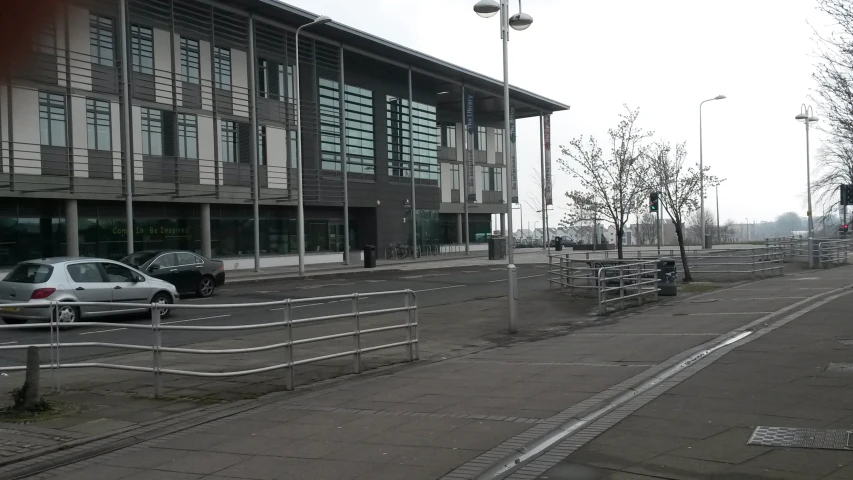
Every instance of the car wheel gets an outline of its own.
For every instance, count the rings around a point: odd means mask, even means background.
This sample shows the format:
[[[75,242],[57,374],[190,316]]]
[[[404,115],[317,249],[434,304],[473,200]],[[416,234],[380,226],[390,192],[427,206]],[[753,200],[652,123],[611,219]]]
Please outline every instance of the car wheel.
[[[27,321],[28,320],[24,319],[2,318],[2,320],[5,324],[14,325],[18,325],[26,323]]]
[[[197,289],[197,294],[201,297],[209,297],[214,293],[215,289],[215,280],[209,276],[205,276],[200,279]]]
[[[172,297],[165,292],[158,293],[152,298],[151,303],[167,306],[173,303]],[[159,309],[161,319],[168,317],[171,311],[171,309],[167,307]]]
[[[71,324],[76,322],[79,318],[79,311],[76,307],[69,305],[63,305],[61,304],[57,306],[56,315],[57,321],[61,324]]]

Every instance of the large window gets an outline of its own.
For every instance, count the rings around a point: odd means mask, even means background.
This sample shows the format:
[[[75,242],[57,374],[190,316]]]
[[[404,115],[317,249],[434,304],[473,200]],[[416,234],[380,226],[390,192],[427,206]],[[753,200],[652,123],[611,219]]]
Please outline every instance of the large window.
[[[388,96],[386,118],[389,160],[389,176],[400,179],[410,177],[410,150],[413,155],[415,177],[416,183],[438,185],[440,175],[437,155],[438,133],[435,110],[434,106],[414,102],[412,110],[412,142],[409,137],[409,115],[408,100],[396,97]]]
[[[52,55],[57,55],[56,42],[56,31],[55,24],[51,19],[47,19],[41,22],[41,27],[33,40],[33,50],[39,52]]]
[[[91,99],[87,99],[86,104],[88,144],[88,148],[94,150],[103,150],[107,151],[111,150],[111,111],[109,102]]]
[[[293,67],[288,65],[285,73],[285,65],[277,62],[259,58],[258,61],[258,95],[262,97],[283,101],[287,98],[292,98],[293,94]]]
[[[159,110],[147,108],[141,108],[141,115],[142,143],[142,152],[144,155],[157,156],[163,156],[163,113]]]
[[[340,171],[341,167],[341,144],[339,83],[325,78],[319,78],[319,99],[322,166],[322,170]]]
[[[198,40],[181,37],[180,42],[181,69],[182,81],[197,84],[200,82],[200,63],[199,44]],[[230,66],[229,68],[229,76],[230,74]]]
[[[90,14],[90,51],[92,58],[92,63],[107,66],[114,66],[114,40],[113,23],[112,19],[106,17]]]
[[[478,126],[477,129],[477,133],[474,138],[475,142],[475,150],[485,151],[487,147],[486,132],[486,127]]]
[[[137,25],[131,25],[131,52],[133,71],[146,74],[153,75],[154,71],[153,40],[153,32],[151,28]]]
[[[181,158],[194,159],[198,159],[198,137],[197,116],[188,114],[178,114],[178,131],[179,155]]]
[[[348,172],[357,176],[372,177],[374,173],[375,157],[373,123],[372,91],[347,85],[345,95],[346,144]],[[340,97],[339,82],[321,78],[319,83],[321,127],[322,165],[323,170],[337,171],[341,170],[340,143],[341,136],[340,121]]]
[[[502,183],[503,169],[491,167],[483,167],[483,191],[502,191]]]
[[[460,173],[460,164],[451,164],[450,166],[452,181],[452,189],[456,190],[460,190],[460,182],[461,178]]]
[[[236,122],[223,120],[221,129],[221,160],[224,162],[234,163],[238,161],[238,145],[237,126]]]
[[[42,145],[62,147],[66,147],[66,110],[65,97],[62,95],[44,92],[39,92],[39,109],[40,131],[40,140]]]
[[[504,135],[504,131],[501,129],[495,129],[496,152],[504,152],[504,141],[505,143]]]
[[[231,90],[231,52],[229,49],[217,46],[214,50],[214,66],[215,84],[216,88],[226,90]]]
[[[269,73],[268,60],[258,58],[258,73],[257,84],[258,95],[261,97],[266,97],[270,96],[268,91],[270,87],[268,77]]]
[[[456,123],[442,123],[440,127],[441,129],[441,144],[443,147],[456,148]]]

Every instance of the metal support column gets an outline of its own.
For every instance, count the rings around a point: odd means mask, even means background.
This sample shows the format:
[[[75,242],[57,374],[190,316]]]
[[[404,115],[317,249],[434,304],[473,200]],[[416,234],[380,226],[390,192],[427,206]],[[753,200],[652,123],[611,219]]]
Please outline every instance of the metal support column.
[[[540,138],[540,191],[542,213],[543,235],[543,248],[547,248],[550,255],[550,245],[548,237],[547,220],[547,209],[545,191],[546,182],[545,177],[544,139],[544,117],[540,114],[539,118]]]
[[[462,243],[463,235],[463,215],[461,214],[457,214],[457,220],[456,224],[457,232],[457,242],[455,243]]]
[[[462,195],[464,222],[464,230],[463,232],[464,238],[460,237],[459,241],[465,245],[465,255],[469,255],[470,251],[469,224],[468,185],[468,165],[467,156],[468,152],[467,143],[469,140],[466,118],[466,102],[465,87],[463,83],[461,90],[462,120],[462,141],[459,147],[463,149],[463,163],[461,173],[463,177],[460,181],[462,188]]]
[[[69,199],[65,201],[65,218],[66,240],[66,256],[76,257],[80,255],[79,248],[79,230],[77,200],[75,199]]]
[[[202,255],[211,259],[211,254],[212,250],[211,245],[211,231],[210,208],[210,203],[201,204],[201,245]]]
[[[507,234],[506,229],[506,215],[508,214],[502,213],[500,215],[500,231],[502,236],[506,237]]]
[[[348,169],[347,154],[346,105],[345,62],[343,45],[340,48],[340,80],[339,84],[340,112],[340,135],[342,175],[343,184],[344,204],[343,214],[344,218],[344,264],[349,266],[350,262],[349,212],[348,189]]]
[[[414,150],[413,133],[413,119],[414,115],[412,79],[412,71],[410,66],[408,69],[408,121],[409,133],[409,156],[410,166],[411,188],[412,235],[413,233],[412,246],[412,251],[415,258],[418,258],[417,251],[417,221],[416,196],[414,159],[413,154]]]
[[[131,85],[129,63],[130,56],[129,52],[128,31],[127,0],[119,0],[119,22],[120,40],[119,61],[122,69],[121,78],[121,127],[124,162],[124,170],[127,243],[126,249],[128,254],[134,253],[133,192],[133,154],[131,128],[131,108],[130,91]]]
[[[249,15],[249,55],[248,70],[249,91],[251,115],[251,140],[250,151],[253,174],[253,232],[254,254],[254,269],[256,272],[260,271],[260,250],[259,197],[260,193],[259,184],[258,126],[257,111],[257,97],[256,93],[257,85],[255,78],[256,72],[255,40],[254,25],[254,16]]]

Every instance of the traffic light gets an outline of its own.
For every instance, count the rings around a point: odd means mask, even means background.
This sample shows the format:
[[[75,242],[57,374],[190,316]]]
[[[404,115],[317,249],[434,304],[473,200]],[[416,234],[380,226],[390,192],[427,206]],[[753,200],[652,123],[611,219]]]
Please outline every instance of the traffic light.
[[[841,185],[841,205],[853,205],[853,185]]]
[[[655,213],[658,212],[659,206],[659,193],[657,192],[652,192],[650,195],[649,204],[649,208],[651,213]]]

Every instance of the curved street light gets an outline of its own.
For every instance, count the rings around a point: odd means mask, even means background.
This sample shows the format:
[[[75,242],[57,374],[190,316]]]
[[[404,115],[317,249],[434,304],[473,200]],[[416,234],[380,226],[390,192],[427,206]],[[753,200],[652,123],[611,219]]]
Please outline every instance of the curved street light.
[[[508,196],[512,194],[512,171],[516,166],[511,151],[511,138],[508,57],[508,40],[510,27],[516,30],[526,30],[533,22],[533,17],[521,11],[521,0],[519,0],[519,13],[509,16],[509,0],[479,0],[473,7],[474,12],[485,18],[491,17],[500,11],[501,15],[501,35],[503,47],[504,119],[504,151],[510,160],[507,164],[506,189]],[[514,238],[511,234],[507,238],[509,322],[509,332],[514,334],[517,330],[516,326],[517,308],[516,299],[517,295],[516,274],[516,268],[514,264]],[[507,227],[508,232],[513,232],[512,219],[513,214],[512,203],[512,198],[508,198],[507,213],[508,220]]]
[[[295,33],[295,53],[296,57],[294,81],[297,140],[296,164],[297,176],[297,233],[298,255],[298,270],[300,275],[304,275],[305,271],[305,248],[303,183],[302,160],[301,119],[300,68],[299,53],[299,35],[302,29],[313,26],[323,25],[331,22],[331,18],[327,16],[323,15],[317,17],[311,22],[298,27]]]
[[[810,153],[809,134],[810,124],[820,121],[813,113],[813,108],[802,103],[800,113],[795,116],[795,120],[801,121],[805,124],[806,140],[807,179],[807,189],[808,209],[807,213],[808,225],[809,253],[809,267],[813,268],[814,264],[813,239],[814,230],[812,210],[811,184],[810,181]]]
[[[700,103],[700,221],[701,225],[700,232],[700,242],[701,248],[705,248],[705,228],[704,205],[704,181],[703,148],[702,121],[702,105],[708,102],[718,100],[722,100],[728,98],[724,95],[719,95],[711,99],[705,100]]]

